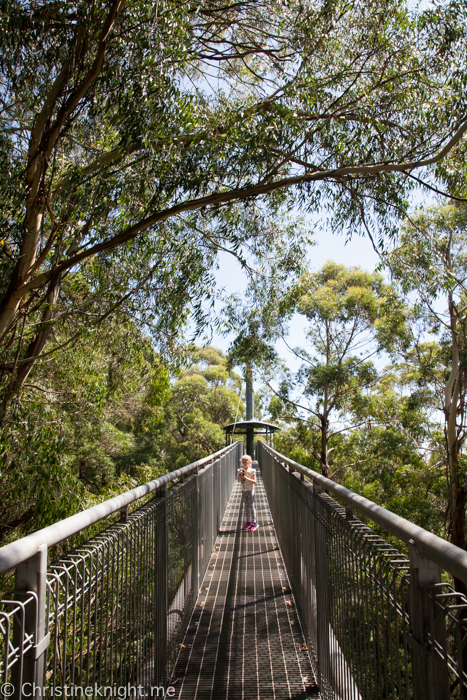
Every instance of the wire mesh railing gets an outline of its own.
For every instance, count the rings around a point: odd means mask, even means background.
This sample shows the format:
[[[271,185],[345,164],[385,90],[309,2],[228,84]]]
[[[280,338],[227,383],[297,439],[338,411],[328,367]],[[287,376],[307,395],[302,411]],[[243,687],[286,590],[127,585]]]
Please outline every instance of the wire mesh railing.
[[[217,453],[0,549],[0,575],[15,569],[15,590],[0,602],[0,690],[2,695],[16,699],[66,696],[79,697],[127,697],[147,694],[157,697],[164,697],[182,637],[192,611],[201,578],[204,574],[235,477],[244,444],[239,442]],[[120,511],[120,522],[111,524],[89,540],[49,565],[47,561],[48,548],[98,522]],[[152,493],[151,500],[129,513],[129,504]]]
[[[467,599],[440,579],[443,570],[467,583],[467,553],[328,479],[290,460],[263,443],[257,443],[257,453],[277,534],[308,642],[309,650],[316,667],[321,694],[325,700],[375,700],[381,698],[393,700],[467,700]],[[409,556],[405,556],[354,515],[357,511],[406,544]]]
[[[15,591],[0,602],[0,694],[11,698],[76,697],[126,697],[135,696],[172,697],[166,691],[180,645],[229,497],[244,444],[237,444],[0,549],[0,574],[15,569]],[[364,700],[384,698],[392,700],[467,700],[467,599],[440,577],[443,569],[462,581],[467,581],[467,553],[280,454],[262,442],[256,448],[277,533],[316,669],[322,697],[326,700]],[[104,529],[49,565],[47,549],[97,523]],[[406,544],[407,557],[354,515],[357,511]],[[128,505],[144,497],[151,497],[130,513]],[[108,522],[107,517],[120,513],[120,522]]]

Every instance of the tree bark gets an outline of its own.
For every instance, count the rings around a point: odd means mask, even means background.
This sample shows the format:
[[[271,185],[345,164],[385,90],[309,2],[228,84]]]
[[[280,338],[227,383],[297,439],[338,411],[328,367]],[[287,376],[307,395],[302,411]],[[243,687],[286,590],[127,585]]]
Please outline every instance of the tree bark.
[[[325,477],[330,478],[330,468],[328,460],[328,422],[327,418],[324,414],[321,418],[321,448],[320,452],[321,472]]]
[[[461,378],[461,368],[458,325],[458,315],[456,306],[451,296],[449,296],[449,305],[451,340],[451,372],[445,387],[444,399],[445,431],[447,458],[449,470],[449,496],[451,535],[451,542],[455,545],[464,550],[466,549],[465,532],[465,519],[466,497],[465,485],[461,482],[459,464],[459,447],[457,423],[457,418]],[[467,587],[465,583],[455,578],[455,589],[467,596]]]
[[[13,376],[8,394],[7,401],[15,392],[19,391],[32,369],[38,357],[47,343],[52,330],[52,322],[56,314],[56,302],[60,287],[60,278],[50,288],[46,298],[44,311],[42,315],[41,326],[38,332],[33,337],[29,344],[22,362],[18,367]]]
[[[4,535],[10,532],[14,529],[23,524],[33,516],[36,510],[32,507],[20,516],[12,520],[6,522],[0,523],[0,542]]]
[[[0,302],[0,339],[6,335],[15,321],[18,309],[30,290],[28,283],[37,256],[42,222],[46,206],[47,194],[44,183],[49,164],[61,132],[66,122],[98,79],[103,67],[110,35],[125,1],[114,0],[111,4],[100,34],[92,66],[70,95],[53,120],[53,114],[65,86],[70,76],[70,66],[74,61],[73,57],[66,61],[45,98],[42,108],[35,121],[30,137],[28,151],[28,166],[26,172],[26,209],[24,223],[24,236],[19,257],[6,294]],[[73,53],[80,52],[84,37],[79,30]],[[57,272],[52,271],[43,281],[48,282]]]

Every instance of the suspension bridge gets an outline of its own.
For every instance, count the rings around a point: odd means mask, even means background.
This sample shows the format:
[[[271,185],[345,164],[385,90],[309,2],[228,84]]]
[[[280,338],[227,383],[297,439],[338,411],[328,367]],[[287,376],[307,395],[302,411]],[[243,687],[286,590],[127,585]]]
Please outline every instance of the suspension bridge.
[[[235,476],[244,447],[241,442],[1,548],[0,573],[9,577],[11,591],[0,602],[0,693],[13,699],[53,697],[170,697],[182,700],[254,699],[395,700],[467,699],[467,600],[450,584],[454,577],[467,582],[467,553],[432,534],[278,453],[263,441],[256,444],[258,476],[257,495],[259,529],[255,532],[242,531],[241,492]]]

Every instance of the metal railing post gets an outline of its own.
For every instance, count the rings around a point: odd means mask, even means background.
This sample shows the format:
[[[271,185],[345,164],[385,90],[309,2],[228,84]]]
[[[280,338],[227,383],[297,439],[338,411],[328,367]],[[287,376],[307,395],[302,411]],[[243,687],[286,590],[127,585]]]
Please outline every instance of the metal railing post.
[[[199,533],[200,529],[199,522],[199,468],[196,466],[195,475],[196,479],[193,508],[193,520],[192,529],[193,545],[192,550],[193,554],[192,571],[193,606],[195,605],[199,590]]]
[[[428,634],[430,630],[430,601],[428,595],[422,589],[441,582],[441,571],[439,566],[430,560],[420,555],[414,542],[410,540],[409,545],[410,575],[409,612],[410,620],[410,635],[409,642],[412,649],[413,667],[413,684],[414,700],[447,700],[451,697],[450,692],[448,672],[446,663],[436,652],[433,646],[428,640]],[[444,648],[443,639],[446,634],[444,616],[440,616],[440,621],[431,628],[431,633]]]
[[[161,503],[160,507],[162,512],[156,529],[155,558],[155,593],[154,609],[155,617],[155,628],[154,632],[155,642],[154,685],[157,686],[161,685],[166,686],[167,682],[167,624],[168,602],[168,524],[167,501],[167,483],[156,490],[156,498],[160,499]]]
[[[213,501],[212,505],[213,527],[214,539],[220,531],[221,515],[221,493],[220,489],[221,483],[221,460],[217,460],[212,463],[213,487]]]
[[[19,600],[27,592],[33,592],[37,597],[36,605],[25,605],[24,631],[25,635],[33,635],[34,645],[24,656],[22,674],[19,663],[13,667],[14,700],[26,697],[37,699],[45,697],[45,683],[46,655],[51,635],[47,631],[47,591],[46,587],[47,561],[47,545],[43,544],[39,547],[37,555],[16,567],[15,588]],[[20,640],[23,635],[23,630],[19,628],[19,620],[15,618],[15,641]]]
[[[44,684],[48,694],[64,684],[103,682],[114,687],[131,673],[156,687],[166,684],[178,645],[176,636],[189,619],[189,603],[195,601],[215,532],[212,519],[216,507],[218,527],[223,516],[218,504],[227,502],[239,456],[245,447],[239,443],[134,488],[0,548],[0,574],[16,571],[16,590],[0,605],[0,683],[11,683],[15,690],[11,697],[15,700],[44,698]],[[103,526],[97,534],[47,567],[47,550],[101,521]],[[155,497],[138,508],[129,507],[150,494]],[[185,546],[184,561],[172,557],[172,553]],[[172,612],[180,617],[178,624],[167,624]],[[106,520],[112,515],[119,515],[119,523]],[[49,643],[49,665],[45,670]],[[191,505],[191,517],[185,521]],[[213,469],[218,477],[214,484]]]
[[[330,651],[330,609],[327,551],[327,533],[325,525],[320,517],[321,513],[319,494],[324,493],[324,488],[314,479],[313,484],[314,514],[314,525],[315,539],[314,544],[316,580],[317,621],[318,683],[322,690],[326,692],[331,689],[331,681],[332,675]]]

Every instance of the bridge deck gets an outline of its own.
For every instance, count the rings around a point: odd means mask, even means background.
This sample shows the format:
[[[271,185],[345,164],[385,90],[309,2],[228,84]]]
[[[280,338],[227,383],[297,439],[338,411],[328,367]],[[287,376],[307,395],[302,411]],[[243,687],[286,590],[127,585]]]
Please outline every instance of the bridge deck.
[[[257,515],[260,528],[254,533],[242,531],[241,494],[240,484],[235,484],[190,624],[183,642],[172,680],[180,700],[250,700],[263,698],[270,700],[317,698],[319,694],[273,524],[261,476],[258,470],[258,484],[256,488]]]

